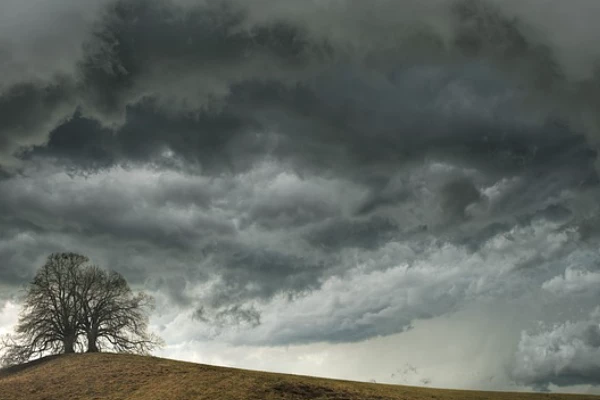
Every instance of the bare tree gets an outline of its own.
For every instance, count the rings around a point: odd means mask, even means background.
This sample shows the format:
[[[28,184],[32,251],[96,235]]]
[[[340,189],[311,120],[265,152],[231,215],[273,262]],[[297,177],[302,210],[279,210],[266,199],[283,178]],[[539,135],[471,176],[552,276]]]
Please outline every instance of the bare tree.
[[[2,341],[1,346],[4,352],[3,359],[3,364],[18,363],[23,362],[36,356],[47,354],[74,353],[79,331],[79,324],[81,305],[80,298],[77,293],[78,287],[78,276],[82,265],[89,261],[87,257],[73,253],[55,253],[50,255],[45,263],[27,287],[23,307],[15,331],[15,335],[5,337]]]
[[[14,335],[6,334],[0,340],[0,352],[2,356],[0,360],[0,367],[7,367],[24,363],[33,357],[32,348],[18,341]]]
[[[148,332],[149,313],[153,305],[153,298],[143,293],[134,293],[123,276],[116,272],[109,272],[89,264],[88,257],[73,253],[56,253],[50,255],[46,262],[27,286],[22,310],[14,334],[0,338],[0,346],[1,362],[4,366],[23,363],[33,358],[50,354],[71,353],[82,349],[87,344],[87,352],[98,352],[102,348],[120,352],[147,354],[154,348],[162,344],[162,340]]]
[[[120,352],[146,354],[154,348],[162,344],[161,340],[148,332],[148,315],[153,306],[153,298],[142,292],[134,293],[124,277],[115,271],[108,272],[93,265],[85,268],[82,274],[80,295],[83,307],[82,318],[80,323],[86,338],[88,352],[98,352],[104,347]]]

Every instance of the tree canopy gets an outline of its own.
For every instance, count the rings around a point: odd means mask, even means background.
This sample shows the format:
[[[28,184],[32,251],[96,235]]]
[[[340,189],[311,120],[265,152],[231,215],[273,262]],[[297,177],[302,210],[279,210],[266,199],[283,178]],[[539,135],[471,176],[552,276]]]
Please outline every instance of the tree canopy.
[[[153,298],[142,292],[135,293],[121,274],[103,269],[90,263],[87,257],[74,253],[52,253],[26,288],[23,307],[14,334],[5,336],[0,344],[3,365],[19,364],[40,356],[80,351],[95,352],[106,350],[142,354],[146,354],[162,343],[160,338],[148,332],[149,313],[153,306]]]

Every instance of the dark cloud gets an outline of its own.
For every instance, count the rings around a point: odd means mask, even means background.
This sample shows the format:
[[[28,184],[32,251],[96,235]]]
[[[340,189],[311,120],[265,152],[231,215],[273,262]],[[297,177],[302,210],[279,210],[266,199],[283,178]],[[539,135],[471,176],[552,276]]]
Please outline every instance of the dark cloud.
[[[495,7],[475,1],[460,2],[453,11],[457,15],[456,48],[469,54],[467,69],[463,66],[397,64],[383,76],[361,62],[336,60],[335,47],[308,34],[307,27],[288,20],[276,20],[248,26],[248,11],[225,2],[213,2],[190,9],[167,1],[112,2],[97,23],[92,37],[86,40],[84,55],[79,61],[77,78],[71,81],[60,80],[49,85],[68,94],[69,103],[81,104],[84,115],[100,119],[102,124],[126,124],[118,135],[122,146],[111,150],[124,158],[151,158],[163,146],[172,145],[175,152],[195,155],[211,165],[209,153],[222,155],[225,163],[245,158],[241,151],[231,151],[231,145],[259,148],[269,144],[255,137],[267,130],[279,129],[276,154],[284,158],[299,154],[310,165],[323,164],[334,148],[342,144],[337,153],[345,157],[345,164],[388,161],[395,162],[422,157],[424,153],[453,153],[462,158],[479,155],[487,149],[495,153],[488,159],[503,162],[506,169],[532,157],[538,143],[529,141],[529,135],[511,132],[523,130],[523,126],[511,127],[520,107],[525,93],[518,94],[517,85],[506,82],[493,66],[494,57],[507,62],[526,59],[533,51],[517,23],[502,15]],[[532,69],[539,78],[539,69],[551,64],[542,58]],[[488,60],[487,51],[500,52],[488,61],[470,61],[479,58]],[[335,158],[324,165],[331,167],[341,160]],[[147,130],[147,124],[156,124],[158,129]],[[172,127],[167,130],[158,128],[163,124]],[[232,139],[246,133],[232,145]],[[385,66],[394,64],[386,58]]]
[[[69,120],[50,132],[48,142],[43,145],[34,147],[22,156],[26,158],[38,156],[54,158],[66,164],[75,171],[93,171],[110,167],[115,164],[117,138],[112,130],[104,127],[96,120],[82,117],[77,111]]]
[[[508,71],[526,77],[525,83],[534,89],[545,93],[552,92],[554,86],[565,78],[550,49],[541,43],[536,43],[526,36],[527,30],[522,21],[502,14],[501,10],[492,4],[476,0],[463,0],[455,3],[453,9],[458,23],[458,27],[454,40],[456,45],[463,53],[472,57],[491,57],[497,62],[505,65]]]
[[[444,185],[442,189],[440,202],[442,210],[445,216],[452,220],[456,218],[461,219],[466,218],[466,209],[468,206],[477,202],[481,199],[481,194],[471,181],[464,180],[455,180]]]
[[[597,238],[600,234],[600,219],[597,215],[593,217],[584,219],[579,223],[578,227],[578,231],[581,236],[581,240],[589,240],[593,238]]]
[[[68,116],[64,111],[69,107],[72,100],[72,83],[67,77],[59,77],[55,83],[47,84],[39,82],[30,82],[17,84],[3,89],[0,93],[0,143],[0,152],[6,156],[16,153],[24,147],[43,142],[49,130],[55,127],[60,121]]]
[[[508,235],[513,226],[513,225],[509,223],[493,222],[477,230],[469,230],[456,235],[456,242],[461,245],[464,245],[472,251],[476,251],[489,240],[502,234]]]
[[[373,249],[383,244],[393,240],[397,233],[399,233],[399,228],[393,220],[375,216],[370,218],[361,220],[345,219],[329,220],[320,226],[309,232],[306,239],[315,246],[320,246],[327,250],[337,249],[347,247],[355,247],[363,249]]]
[[[223,2],[210,2],[205,5],[189,8],[169,2],[139,0],[132,2],[112,2],[107,5],[89,37],[84,40],[82,58],[76,61],[77,68],[75,76],[60,76],[45,83],[19,83],[5,88],[0,105],[0,109],[4,114],[0,149],[7,155],[45,142],[45,136],[60,120],[70,116],[78,106],[85,117],[96,119],[103,125],[122,125],[128,108],[144,98],[159,98],[161,110],[181,114],[180,110],[192,114],[205,107],[219,107],[220,92],[227,93],[231,85],[239,81],[268,78],[268,69],[296,71],[307,65],[309,53],[314,57],[313,45],[307,42],[297,28],[276,21],[247,29],[243,27],[244,13]],[[202,126],[202,130],[210,130],[212,124],[219,124],[219,118],[204,114],[208,126]],[[215,134],[208,141],[215,145],[228,141]],[[154,149],[150,146],[126,150],[145,153]],[[165,141],[164,132],[157,131],[155,135]],[[139,145],[139,140],[131,139],[130,147]],[[200,75],[205,82],[197,81]]]
[[[311,260],[312,257],[301,257],[262,248],[256,249],[238,245],[218,252],[218,265],[221,267],[219,271],[221,276],[221,293],[214,297],[215,305],[218,306],[236,299],[243,301],[254,299],[268,299],[281,292],[293,294],[319,287],[319,280],[327,266],[317,260]]]
[[[409,97],[405,89],[417,91],[420,87],[406,88],[411,77],[422,80],[417,70],[398,71],[405,76],[404,81],[387,83],[381,88],[368,87],[373,83],[352,71],[354,90],[348,91],[342,84],[347,80],[332,71],[323,76],[324,82],[313,81],[291,88],[276,82],[266,83],[250,82],[234,87],[232,93],[225,98],[218,110],[200,110],[192,114],[174,115],[163,110],[157,100],[147,100],[127,108],[124,125],[112,132],[98,125],[85,128],[74,125],[85,118],[78,116],[53,132],[48,146],[35,150],[34,154],[53,154],[74,162],[93,162],[99,166],[128,161],[152,162],[168,149],[189,162],[198,163],[207,173],[234,172],[250,168],[255,161],[267,156],[293,163],[297,168],[330,169],[352,174],[359,178],[369,170],[374,171],[363,177],[372,181],[386,177],[377,172],[429,157],[453,160],[483,168],[490,172],[518,173],[524,168],[545,168],[548,162],[556,162],[554,154],[560,153],[566,163],[582,163],[595,158],[595,153],[567,129],[546,125],[532,127],[514,122],[507,124],[488,118],[476,124],[471,117],[479,119],[477,106],[474,110],[455,110],[449,115],[435,106],[449,85],[469,85],[467,75],[454,77],[449,84],[441,82],[436,95],[424,97],[421,105],[392,103]],[[570,160],[564,148],[573,148]],[[65,140],[76,134],[80,141]],[[372,101],[368,105],[361,102],[370,97]],[[358,167],[369,168],[362,173]],[[361,103],[353,104],[360,97]]]

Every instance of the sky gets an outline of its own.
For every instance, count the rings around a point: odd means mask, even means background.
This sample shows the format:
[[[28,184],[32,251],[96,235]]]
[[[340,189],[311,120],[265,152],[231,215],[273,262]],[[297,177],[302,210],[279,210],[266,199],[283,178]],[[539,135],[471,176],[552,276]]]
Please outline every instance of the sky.
[[[158,356],[218,365],[357,380],[451,388],[557,391],[600,393],[600,160],[600,46],[600,3],[596,0],[303,0],[3,0],[0,5],[0,333],[10,332],[17,319],[22,289],[51,252],[72,251],[88,255],[95,264],[121,272],[136,290],[144,290],[157,300],[150,327],[167,342]]]

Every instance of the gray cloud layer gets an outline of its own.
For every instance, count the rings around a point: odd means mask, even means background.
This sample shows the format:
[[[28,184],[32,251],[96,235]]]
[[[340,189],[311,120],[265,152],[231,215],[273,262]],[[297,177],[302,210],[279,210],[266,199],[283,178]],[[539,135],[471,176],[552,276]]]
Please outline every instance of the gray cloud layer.
[[[28,13],[22,2],[10,1],[1,7],[36,27],[28,37],[20,24],[0,23],[0,54],[10,55],[0,68],[0,281],[12,292],[30,277],[48,252],[66,250],[88,253],[96,262],[122,271],[133,283],[154,293],[159,301],[156,322],[170,343],[212,338],[239,345],[277,345],[359,341],[409,330],[415,321],[447,315],[472,304],[531,296],[541,311],[531,317],[557,327],[534,334],[532,323],[513,327],[516,336],[524,332],[514,358],[513,380],[531,385],[596,383],[597,365],[579,354],[591,354],[597,346],[584,340],[593,322],[568,323],[556,310],[569,308],[565,293],[582,295],[580,321],[587,321],[597,304],[583,294],[596,280],[598,231],[597,109],[599,102],[595,23],[584,29],[578,21],[600,15],[596,2],[581,0],[577,7],[549,0],[574,27],[557,35],[555,10],[541,11],[530,2],[473,1],[379,1],[372,3],[344,1],[99,1],[89,5],[63,0],[54,4],[44,18]],[[567,363],[556,346],[574,349]]]

